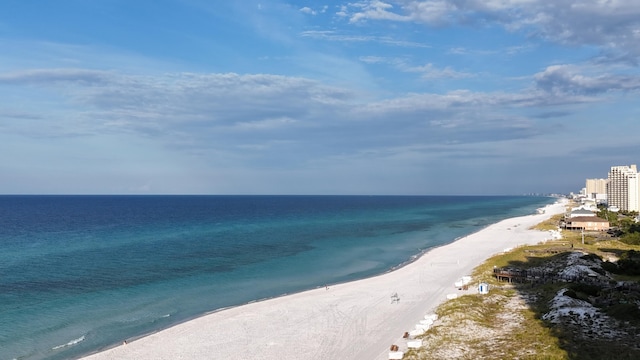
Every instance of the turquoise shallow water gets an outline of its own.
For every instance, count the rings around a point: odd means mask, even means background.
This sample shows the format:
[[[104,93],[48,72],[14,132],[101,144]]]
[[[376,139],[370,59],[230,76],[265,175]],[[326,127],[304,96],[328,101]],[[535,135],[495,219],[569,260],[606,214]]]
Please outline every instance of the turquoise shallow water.
[[[61,359],[74,358],[218,309],[334,283],[359,279],[382,273],[407,262],[429,248],[447,243],[504,218],[529,214],[554,199],[533,197],[260,196],[0,196],[0,359]]]

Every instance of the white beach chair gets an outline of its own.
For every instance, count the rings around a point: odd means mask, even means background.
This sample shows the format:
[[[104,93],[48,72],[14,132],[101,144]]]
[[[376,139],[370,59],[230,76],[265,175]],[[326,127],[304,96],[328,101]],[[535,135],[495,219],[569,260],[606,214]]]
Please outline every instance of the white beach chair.
[[[400,299],[398,294],[397,293],[393,293],[391,296],[391,303],[399,303]]]

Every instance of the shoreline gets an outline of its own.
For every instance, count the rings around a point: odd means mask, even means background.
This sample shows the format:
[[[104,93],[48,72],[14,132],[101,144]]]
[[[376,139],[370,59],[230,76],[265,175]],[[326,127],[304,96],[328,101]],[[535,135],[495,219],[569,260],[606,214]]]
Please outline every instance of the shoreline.
[[[388,345],[402,343],[402,334],[413,329],[416,323],[446,300],[447,294],[460,292],[452,286],[456,279],[468,273],[490,256],[507,248],[527,244],[534,244],[548,239],[548,233],[528,229],[532,226],[564,210],[564,204],[557,202],[546,206],[544,214],[534,214],[510,218],[494,223],[450,243],[425,250],[410,260],[373,277],[331,285],[275,297],[255,300],[244,304],[215,310],[165,329],[128,340],[127,344],[106,348],[82,358],[92,360],[116,358],[125,359],[223,358],[238,359],[316,359],[333,358],[356,359],[388,359]],[[400,301],[394,303],[390,297],[398,293]]]

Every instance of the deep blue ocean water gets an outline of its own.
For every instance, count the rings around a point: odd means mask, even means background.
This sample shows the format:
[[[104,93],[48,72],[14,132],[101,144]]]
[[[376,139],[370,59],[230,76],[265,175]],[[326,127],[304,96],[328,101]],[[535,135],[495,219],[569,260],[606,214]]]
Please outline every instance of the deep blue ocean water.
[[[0,359],[62,359],[75,358],[172,325],[214,310],[331,284],[369,277],[402,265],[428,249],[445,244],[504,218],[534,213],[537,208],[553,202],[552,198],[536,197],[355,196],[0,196]]]

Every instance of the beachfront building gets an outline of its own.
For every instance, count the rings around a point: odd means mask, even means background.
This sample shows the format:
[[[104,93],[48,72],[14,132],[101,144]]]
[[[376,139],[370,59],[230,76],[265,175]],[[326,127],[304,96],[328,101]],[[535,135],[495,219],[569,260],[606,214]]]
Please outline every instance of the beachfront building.
[[[638,177],[637,165],[636,164],[628,166],[613,166],[608,174],[607,193],[607,201],[609,207],[616,207],[623,211],[640,211],[640,183]]]
[[[598,231],[605,231],[609,229],[609,222],[606,220],[598,217],[592,216],[580,216],[576,217],[573,217],[566,220],[566,229],[573,230]]]
[[[598,202],[606,202],[607,198],[607,187],[608,179],[586,179],[585,196],[589,199],[594,200]]]
[[[597,214],[592,211],[588,210],[580,208],[575,210],[574,210],[569,213],[569,218],[582,217],[595,217],[596,215]]]

